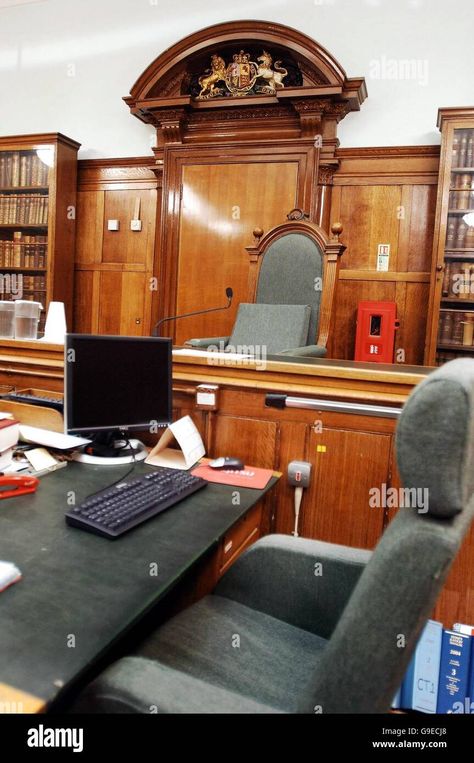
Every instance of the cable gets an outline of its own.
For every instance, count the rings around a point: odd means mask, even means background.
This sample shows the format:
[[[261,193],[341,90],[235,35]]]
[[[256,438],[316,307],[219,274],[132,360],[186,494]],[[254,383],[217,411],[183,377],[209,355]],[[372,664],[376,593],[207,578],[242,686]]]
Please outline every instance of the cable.
[[[298,527],[300,508],[302,499],[303,491],[303,487],[299,486],[295,487],[294,500],[295,524],[292,534],[296,537],[298,537]]]
[[[123,481],[133,472],[135,468],[137,463],[134,450],[129,439],[125,434],[121,432],[121,434],[125,442],[125,447],[119,449],[117,450],[124,451],[127,447],[131,448],[133,461],[131,466],[126,472],[113,482],[106,486],[88,495],[84,500],[86,500],[103,491],[110,488],[119,483]]]

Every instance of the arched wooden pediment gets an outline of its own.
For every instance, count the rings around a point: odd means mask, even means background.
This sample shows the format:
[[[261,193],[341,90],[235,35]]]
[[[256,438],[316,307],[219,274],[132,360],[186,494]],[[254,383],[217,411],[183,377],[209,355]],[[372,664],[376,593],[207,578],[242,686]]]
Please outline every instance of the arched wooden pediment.
[[[135,116],[162,129],[171,142],[179,142],[182,123],[193,119],[192,114],[201,114],[201,121],[207,119],[202,113],[211,109],[234,110],[222,119],[238,118],[235,110],[256,107],[263,118],[276,114],[275,107],[280,107],[279,116],[292,116],[303,123],[309,112],[327,113],[338,121],[350,111],[358,110],[366,95],[364,78],[349,79],[339,62],[323,47],[302,32],[273,22],[247,20],[224,23],[205,28],[183,39],[158,56],[146,69],[132,87],[130,95],[124,99]],[[249,62],[248,74],[250,81],[256,76],[255,82],[249,91],[245,90],[245,79],[238,80],[239,64]],[[232,80],[228,69],[237,61],[237,77]],[[212,82],[207,88],[203,87],[204,78],[211,76]],[[244,85],[240,91],[232,90],[232,82]],[[170,126],[174,119],[178,133]],[[222,78],[215,80],[219,72]]]

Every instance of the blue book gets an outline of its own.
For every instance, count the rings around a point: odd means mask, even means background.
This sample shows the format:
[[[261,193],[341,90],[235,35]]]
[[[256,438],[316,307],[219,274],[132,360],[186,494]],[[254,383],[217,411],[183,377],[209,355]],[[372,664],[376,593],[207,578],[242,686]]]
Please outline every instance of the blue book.
[[[416,710],[427,713],[435,713],[437,709],[438,686],[443,628],[441,623],[432,620],[428,620],[421,635],[404,679],[401,692],[401,708]]]
[[[474,638],[471,638],[471,646],[470,663],[467,692],[464,703],[464,709],[455,708],[457,712],[463,712],[467,714],[474,714]],[[459,632],[469,636],[474,636],[474,626],[460,623],[455,623],[453,626],[453,631]]]
[[[455,631],[444,631],[441,658],[437,713],[464,713],[465,703],[468,694],[468,687],[471,651],[471,636]]]

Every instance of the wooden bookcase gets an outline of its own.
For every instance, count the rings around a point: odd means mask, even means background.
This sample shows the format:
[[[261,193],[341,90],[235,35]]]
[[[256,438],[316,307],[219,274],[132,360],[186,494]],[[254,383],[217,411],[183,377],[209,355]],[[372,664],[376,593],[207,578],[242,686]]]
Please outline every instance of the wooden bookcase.
[[[65,302],[67,324],[72,327],[73,286],[76,204],[77,154],[80,144],[58,133],[0,137],[0,300],[27,299],[41,302],[44,308],[38,330],[43,330],[47,307],[51,301]]]
[[[443,108],[438,111],[438,126],[442,133],[442,140],[436,217],[435,222],[433,264],[431,281],[430,304],[425,359],[425,365],[439,365],[456,357],[465,356],[474,356],[474,133],[474,108]]]

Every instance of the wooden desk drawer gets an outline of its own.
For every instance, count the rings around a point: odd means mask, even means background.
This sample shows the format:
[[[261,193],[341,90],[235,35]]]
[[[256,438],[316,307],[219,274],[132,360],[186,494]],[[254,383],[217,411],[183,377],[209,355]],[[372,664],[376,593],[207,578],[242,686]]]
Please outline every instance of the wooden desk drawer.
[[[222,574],[235,559],[246,547],[259,538],[262,515],[262,502],[253,507],[234,527],[232,527],[224,537],[221,544],[219,564],[219,574]]]

